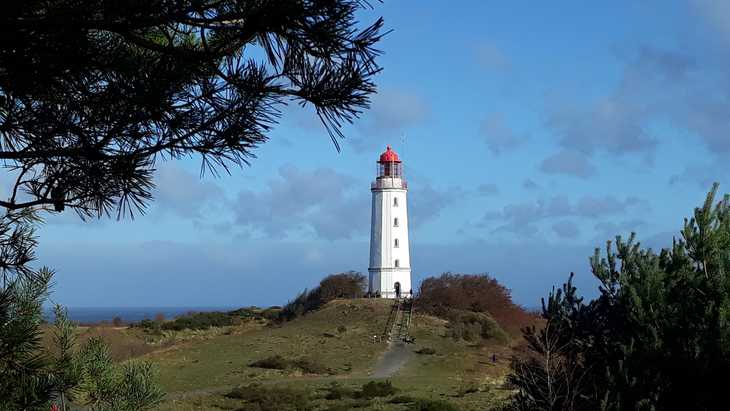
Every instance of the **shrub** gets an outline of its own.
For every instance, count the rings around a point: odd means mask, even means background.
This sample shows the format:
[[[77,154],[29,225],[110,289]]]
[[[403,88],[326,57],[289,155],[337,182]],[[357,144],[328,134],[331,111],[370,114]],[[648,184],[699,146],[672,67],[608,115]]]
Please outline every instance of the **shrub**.
[[[208,329],[212,327],[220,327],[234,325],[234,317],[222,312],[200,312],[186,315],[179,317],[172,321],[169,321],[162,324],[161,328],[165,330],[171,330],[180,331],[185,329],[198,330]]]
[[[229,398],[243,400],[247,402],[241,410],[248,411],[309,411],[311,407],[309,398],[305,392],[300,390],[291,388],[274,386],[270,387],[259,384],[252,384],[247,386],[238,387],[224,395]]]
[[[123,321],[121,317],[117,316],[115,316],[112,320],[112,325],[115,327],[119,327],[123,326]]]
[[[307,313],[318,309],[331,300],[339,298],[360,298],[364,296],[365,288],[367,285],[365,276],[358,272],[352,271],[343,273],[330,275],[324,278],[317,287],[311,290],[305,290],[298,295],[294,300],[288,302],[280,311],[278,317],[279,321],[289,321],[294,319]]]
[[[519,335],[521,328],[533,323],[536,319],[530,313],[512,301],[510,290],[500,284],[493,278],[485,274],[455,274],[447,272],[438,277],[427,278],[422,283],[416,300],[417,310],[442,317],[452,310],[467,311],[487,313],[499,323],[501,327],[513,335]]]
[[[279,313],[278,319],[282,321],[289,321],[321,307],[324,303],[320,297],[319,290],[317,287],[316,289],[309,291],[305,289],[293,300],[288,302]]]
[[[372,404],[369,400],[361,399],[356,400],[350,400],[346,402],[338,404],[333,405],[325,409],[325,411],[350,411],[354,409],[367,408]]]
[[[418,399],[412,406],[407,409],[410,411],[460,411],[455,405],[441,400],[436,400]]]
[[[252,367],[268,369],[273,369],[284,370],[290,367],[290,362],[286,359],[279,355],[275,355],[270,357],[252,362],[250,365]]]
[[[510,340],[508,335],[493,318],[484,313],[478,313],[466,311],[451,310],[445,315],[449,320],[449,335],[455,340],[463,340],[472,342],[482,340],[494,340],[502,343],[506,343]]]
[[[292,361],[292,366],[298,368],[303,372],[309,374],[330,374],[331,370],[323,365],[310,359],[300,359]]]
[[[328,400],[338,400],[346,398],[353,398],[356,396],[356,392],[352,388],[343,387],[336,382],[332,382],[326,389],[326,393],[324,398]]]
[[[129,327],[138,327],[147,330],[154,328],[155,324],[152,320],[148,319],[144,319],[140,321],[135,323],[131,323]]]
[[[415,351],[417,354],[426,355],[433,355],[436,353],[435,349],[428,347],[424,347],[420,349]]]
[[[357,395],[359,398],[363,398],[370,399],[378,397],[386,397],[395,394],[397,390],[392,384],[390,380],[384,381],[371,381],[363,385],[361,391],[359,391]]]
[[[350,271],[345,273],[333,274],[326,277],[320,282],[319,288],[320,298],[325,301],[330,301],[339,298],[345,298],[349,299],[356,298],[363,298],[367,285],[366,277],[358,272]]]
[[[345,333],[347,331],[347,327],[343,325],[339,325],[337,329],[338,333]]]
[[[282,307],[278,306],[273,306],[268,308],[261,312],[261,317],[267,320],[272,321],[273,321],[279,318],[280,313],[282,309]]]
[[[300,369],[302,372],[310,374],[330,374],[331,370],[323,365],[312,360],[304,358],[295,360],[289,360],[279,355],[275,355],[261,360],[254,361],[249,365],[252,367],[268,369],[286,370],[287,369]]]
[[[416,400],[412,397],[405,395],[400,395],[392,398],[389,402],[393,404],[406,404],[415,402]]]

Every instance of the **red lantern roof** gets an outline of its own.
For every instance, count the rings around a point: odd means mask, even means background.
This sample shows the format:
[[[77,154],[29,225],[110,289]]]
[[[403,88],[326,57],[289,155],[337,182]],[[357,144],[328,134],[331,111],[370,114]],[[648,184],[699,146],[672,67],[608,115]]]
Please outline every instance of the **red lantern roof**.
[[[391,149],[392,148],[388,145],[385,152],[381,154],[379,161],[379,163],[383,163],[392,162],[400,163],[401,161],[397,153]]]

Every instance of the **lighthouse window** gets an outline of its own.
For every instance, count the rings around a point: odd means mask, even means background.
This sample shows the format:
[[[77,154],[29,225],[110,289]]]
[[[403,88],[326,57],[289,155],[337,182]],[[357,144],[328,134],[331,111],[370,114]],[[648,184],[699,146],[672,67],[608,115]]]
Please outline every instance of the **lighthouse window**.
[[[399,247],[399,240],[396,238],[394,241],[394,247],[397,248]]]
[[[398,206],[398,199],[399,198],[395,197],[393,199],[393,206],[396,207]]]
[[[400,267],[399,261],[397,258],[394,262],[394,264],[396,268]]]
[[[398,218],[394,218],[394,222],[393,225],[394,227],[398,227],[399,225],[399,223]]]

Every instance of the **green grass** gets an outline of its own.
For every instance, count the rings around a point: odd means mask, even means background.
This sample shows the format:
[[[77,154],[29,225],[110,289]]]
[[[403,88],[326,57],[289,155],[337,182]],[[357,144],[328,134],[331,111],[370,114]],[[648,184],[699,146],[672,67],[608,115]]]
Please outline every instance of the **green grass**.
[[[249,382],[275,378],[296,377],[302,373],[296,369],[276,370],[251,367],[251,363],[277,355],[289,360],[307,359],[328,368],[334,375],[353,374],[365,375],[378,356],[385,348],[385,344],[373,344],[369,337],[382,332],[389,307],[388,302],[383,300],[358,300],[354,302],[342,300],[332,302],[322,309],[287,323],[246,333],[218,336],[212,339],[178,347],[161,353],[147,356],[159,365],[161,382],[169,393],[237,385]],[[339,326],[346,326],[347,330],[340,333],[336,332]]]
[[[507,393],[500,388],[507,369],[510,348],[496,341],[478,345],[449,338],[445,321],[433,317],[416,315],[411,330],[416,342],[410,347],[413,351],[426,347],[434,350],[432,355],[413,355],[403,369],[389,378],[396,390],[393,394],[371,398],[344,395],[327,398],[334,381],[344,393],[360,392],[364,385],[373,380],[369,375],[377,361],[387,348],[386,343],[372,343],[371,336],[382,333],[392,302],[380,299],[335,300],[317,311],[287,323],[269,327],[231,327],[224,329],[213,329],[199,338],[179,341],[166,348],[144,356],[158,365],[160,380],[168,396],[158,410],[247,409],[254,406],[242,399],[224,396],[237,387],[261,386],[273,390],[264,394],[275,395],[275,389],[296,389],[305,391],[312,410],[360,409],[365,410],[409,410],[420,400],[447,401],[462,410],[483,410],[497,404]],[[280,357],[287,366],[274,369],[251,367],[253,362]],[[288,364],[315,364],[327,373],[305,373],[301,367]],[[497,353],[499,361],[495,364],[491,361],[493,353]]]

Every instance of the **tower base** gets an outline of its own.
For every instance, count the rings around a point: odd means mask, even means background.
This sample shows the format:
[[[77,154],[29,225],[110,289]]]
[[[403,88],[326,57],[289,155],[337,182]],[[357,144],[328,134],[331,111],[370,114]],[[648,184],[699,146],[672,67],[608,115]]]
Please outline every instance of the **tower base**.
[[[368,269],[369,275],[369,293],[383,298],[411,298],[413,295],[411,280],[411,272],[410,268],[372,268]]]

